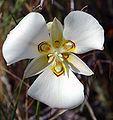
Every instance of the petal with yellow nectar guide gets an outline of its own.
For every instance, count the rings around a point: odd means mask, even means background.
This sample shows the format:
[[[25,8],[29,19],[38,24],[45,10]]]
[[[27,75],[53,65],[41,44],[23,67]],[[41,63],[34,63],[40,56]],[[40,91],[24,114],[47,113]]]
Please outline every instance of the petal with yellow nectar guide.
[[[53,74],[52,70],[48,68],[41,74],[39,76],[31,86],[28,91],[28,95],[37,100],[42,101],[40,102],[44,103],[53,108],[60,108],[71,109],[76,107],[83,103],[84,99],[84,86],[82,84],[76,77],[70,69],[68,72],[68,76],[66,71],[65,74],[64,74],[58,77],[54,74]]]
[[[23,18],[15,28],[11,31],[10,32],[7,37],[3,45],[2,52],[3,52],[3,56],[5,59],[8,65],[9,65],[24,59],[30,59],[35,58],[39,56],[41,56],[40,55],[37,50],[37,44],[38,44],[43,41],[48,41],[50,39],[45,20],[43,16],[39,13],[31,12]]]
[[[95,49],[102,50],[103,50],[104,38],[104,30],[97,20],[91,15],[85,12],[81,11],[73,11],[71,12],[65,17],[64,22],[64,26],[63,37],[67,40],[71,40],[76,43],[76,48],[74,52],[74,53],[81,54]]]

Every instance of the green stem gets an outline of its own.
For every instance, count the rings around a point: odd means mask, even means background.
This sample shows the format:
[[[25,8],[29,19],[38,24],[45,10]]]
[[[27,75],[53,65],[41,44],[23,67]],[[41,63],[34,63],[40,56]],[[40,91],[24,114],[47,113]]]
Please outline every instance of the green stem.
[[[16,102],[13,113],[11,119],[12,120],[14,120],[16,113],[16,111],[18,104],[20,93],[24,82],[24,78],[23,78],[20,84],[19,91],[17,97]]]
[[[39,108],[40,102],[38,100],[37,102],[36,115],[35,120],[39,120]]]

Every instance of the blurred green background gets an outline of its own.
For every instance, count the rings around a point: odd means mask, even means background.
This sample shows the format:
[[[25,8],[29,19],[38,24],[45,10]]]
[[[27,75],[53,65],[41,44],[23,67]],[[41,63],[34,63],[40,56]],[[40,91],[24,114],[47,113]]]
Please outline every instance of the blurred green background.
[[[33,82],[37,76],[32,78],[26,79],[25,80],[19,97],[17,109],[15,110],[15,104],[17,103],[18,88],[20,84],[24,71],[28,63],[28,60],[24,60],[16,63],[6,67],[6,63],[4,60],[1,52],[3,43],[6,38],[9,31],[15,27],[22,18],[30,12],[37,6],[40,4],[40,0],[0,0],[0,120],[12,120],[15,118],[15,120],[49,120],[47,119],[65,120],[113,120],[113,1],[111,0],[45,0],[42,7],[38,7],[35,11],[40,12],[45,18],[47,22],[52,21],[54,17],[57,17],[62,23],[67,14],[72,10],[79,10],[83,9],[83,11],[89,13],[95,17],[103,27],[105,31],[105,42],[103,51],[92,51],[85,54],[78,56],[95,72],[94,76],[90,77],[86,77],[81,75],[75,74],[84,85],[85,87],[85,92],[86,98],[85,102],[78,108],[71,110],[67,110],[64,114],[64,110],[52,109],[45,105],[36,101],[29,97],[26,93],[29,87]],[[14,109],[16,113],[14,114]]]

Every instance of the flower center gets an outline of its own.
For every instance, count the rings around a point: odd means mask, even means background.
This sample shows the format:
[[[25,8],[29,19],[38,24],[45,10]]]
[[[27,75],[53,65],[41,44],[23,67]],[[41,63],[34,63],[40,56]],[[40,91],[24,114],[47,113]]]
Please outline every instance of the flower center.
[[[55,59],[53,64],[50,68],[54,74],[58,77],[62,75],[66,70],[66,66],[64,65],[63,60],[65,60],[69,58],[69,54],[68,51],[73,51],[75,48],[75,44],[70,40],[65,40],[62,46],[62,50],[63,49],[67,52],[61,53],[60,54],[58,49],[53,51],[53,53],[50,53],[50,52],[52,48],[52,47],[49,41],[44,41],[39,44],[38,43],[37,49],[38,47],[38,52],[44,54],[49,54],[47,55],[48,59],[48,63],[49,63],[54,59]],[[55,43],[57,49],[57,44],[59,47],[59,41]]]
[[[39,53],[46,53],[50,51],[51,50],[51,46],[49,42],[48,41],[44,41],[42,42],[37,46]]]
[[[64,42],[62,46],[62,50],[63,48],[65,51],[69,51],[73,52],[75,49],[75,43],[70,40],[64,40]]]

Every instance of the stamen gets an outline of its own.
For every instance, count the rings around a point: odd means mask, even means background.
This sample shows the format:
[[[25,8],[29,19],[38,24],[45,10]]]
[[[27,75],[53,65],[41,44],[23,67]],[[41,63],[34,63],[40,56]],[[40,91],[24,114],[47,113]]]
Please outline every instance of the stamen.
[[[62,58],[62,54],[58,54],[59,57]]]
[[[53,60],[54,56],[50,56],[48,59],[48,63],[49,63]]]
[[[62,54],[58,54],[58,58],[59,57],[61,61],[63,61],[63,57]]]
[[[53,54],[49,54],[48,57],[54,56],[53,55]]]

